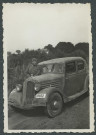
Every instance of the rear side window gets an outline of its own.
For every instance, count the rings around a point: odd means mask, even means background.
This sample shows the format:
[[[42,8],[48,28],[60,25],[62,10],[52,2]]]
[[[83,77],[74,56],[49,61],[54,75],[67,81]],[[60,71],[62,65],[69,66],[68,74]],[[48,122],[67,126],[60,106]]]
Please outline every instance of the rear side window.
[[[84,61],[79,61],[78,60],[77,65],[78,70],[83,70],[84,68]]]
[[[66,63],[66,73],[72,73],[76,72],[76,67],[75,60],[74,62],[70,62]]]

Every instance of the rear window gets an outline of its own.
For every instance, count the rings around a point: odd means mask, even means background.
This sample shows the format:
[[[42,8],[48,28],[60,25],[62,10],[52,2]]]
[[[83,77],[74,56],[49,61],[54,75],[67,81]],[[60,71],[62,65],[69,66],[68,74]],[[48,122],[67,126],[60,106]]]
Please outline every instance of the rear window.
[[[76,67],[75,60],[74,62],[70,62],[66,63],[66,73],[72,73],[76,72]]]
[[[84,61],[78,61],[77,64],[77,69],[79,70],[83,70],[84,68]]]

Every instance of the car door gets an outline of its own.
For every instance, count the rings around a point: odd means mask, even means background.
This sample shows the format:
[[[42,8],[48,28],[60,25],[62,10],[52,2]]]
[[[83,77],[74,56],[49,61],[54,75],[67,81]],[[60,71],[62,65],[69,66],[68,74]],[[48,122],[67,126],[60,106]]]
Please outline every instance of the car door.
[[[71,62],[66,62],[65,65],[65,83],[64,92],[66,96],[70,96],[76,94],[78,86],[77,72],[76,67],[76,61],[69,61]]]
[[[83,60],[78,60],[77,63],[77,73],[78,85],[77,92],[81,92],[80,91],[84,90],[84,86],[86,75],[87,75],[85,63]]]

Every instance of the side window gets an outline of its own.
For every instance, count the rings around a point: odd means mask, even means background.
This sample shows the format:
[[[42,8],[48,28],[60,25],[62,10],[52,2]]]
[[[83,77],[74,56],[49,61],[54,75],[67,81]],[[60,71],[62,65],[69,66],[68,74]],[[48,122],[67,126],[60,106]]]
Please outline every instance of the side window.
[[[63,73],[62,72],[62,65],[60,64],[55,64],[54,67],[53,72]]]
[[[66,73],[74,73],[76,70],[76,66],[75,61],[73,62],[66,63]]]
[[[79,61],[78,60],[77,65],[78,70],[83,70],[84,68],[84,61]]]

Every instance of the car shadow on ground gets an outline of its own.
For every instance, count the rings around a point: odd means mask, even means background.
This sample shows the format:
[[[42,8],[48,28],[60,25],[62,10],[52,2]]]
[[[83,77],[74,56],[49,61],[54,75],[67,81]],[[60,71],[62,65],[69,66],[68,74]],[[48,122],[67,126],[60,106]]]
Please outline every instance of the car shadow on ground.
[[[64,106],[63,110],[67,109],[73,106],[82,101],[87,97],[89,97],[89,93],[87,92],[85,93],[79,97],[69,102],[64,104]]]
[[[29,117],[38,117],[42,116],[40,117],[44,116],[43,117],[47,115],[44,113],[44,107],[36,107],[28,110],[24,110],[15,108],[15,111],[22,114],[23,115]]]
[[[14,108],[14,111],[18,113],[20,113],[25,116],[30,117],[46,117],[47,116],[45,112],[44,107],[36,107],[34,108],[33,108],[29,110],[24,110],[16,108]],[[90,95],[87,94],[89,93],[87,93],[83,94],[83,95],[79,97],[74,100],[64,104],[64,105],[63,109],[61,113],[65,111],[67,109],[75,105],[83,100]]]

